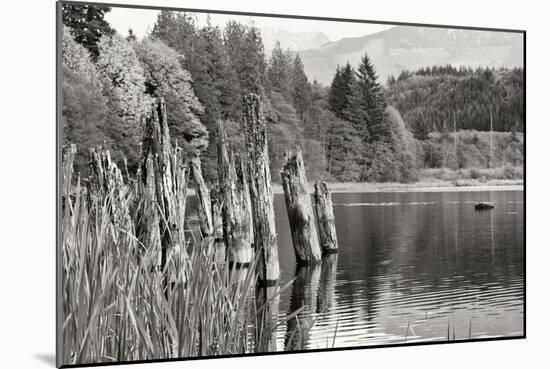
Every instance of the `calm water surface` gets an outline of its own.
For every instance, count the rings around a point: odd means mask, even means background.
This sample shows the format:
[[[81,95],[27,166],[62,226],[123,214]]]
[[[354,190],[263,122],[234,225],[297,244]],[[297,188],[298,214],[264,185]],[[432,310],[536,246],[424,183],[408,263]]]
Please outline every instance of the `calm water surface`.
[[[282,285],[296,276],[294,284],[280,295],[277,314],[282,318],[302,307],[301,319],[293,319],[277,329],[276,342],[278,350],[359,346],[437,340],[441,341],[502,336],[518,336],[523,334],[524,230],[523,191],[492,192],[376,193],[357,193],[333,194],[339,250],[338,254],[324,259],[320,266],[297,268],[283,195],[275,195],[275,201]],[[475,201],[492,201],[496,206],[495,210],[475,212]],[[311,327],[307,334],[289,335],[288,332],[302,332]]]

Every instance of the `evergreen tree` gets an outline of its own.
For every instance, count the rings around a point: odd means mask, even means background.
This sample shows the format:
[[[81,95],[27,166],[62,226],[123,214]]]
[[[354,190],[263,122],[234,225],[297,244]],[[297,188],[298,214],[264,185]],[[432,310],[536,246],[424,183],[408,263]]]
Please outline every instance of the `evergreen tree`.
[[[343,68],[337,67],[336,73],[331,84],[329,95],[329,103],[331,111],[339,118],[346,120],[350,111],[351,104],[350,97],[352,94],[352,87],[355,81],[355,72],[348,61]]]
[[[99,54],[97,44],[102,36],[110,36],[114,34],[114,31],[104,17],[106,13],[110,12],[111,8],[103,5],[81,5],[63,4],[62,9],[62,21],[64,25],[70,28],[75,40],[86,48],[92,55],[95,60]]]
[[[378,77],[374,65],[366,53],[362,58],[357,70],[357,87],[359,91],[359,105],[351,105],[359,108],[358,114],[368,127],[362,132],[368,132],[368,136],[371,140],[378,141],[384,141],[389,142],[391,139],[391,127],[386,126],[384,118],[386,107],[387,107],[381,85],[377,82]]]
[[[399,76],[396,82],[388,87],[386,92],[388,103],[397,108],[418,139],[427,140],[429,132],[443,130],[442,121],[452,122],[455,114],[457,123],[457,130],[474,129],[480,131],[490,131],[490,113],[488,106],[493,106],[494,124],[493,131],[510,131],[513,125],[518,122],[518,130],[522,132],[524,124],[523,70],[518,68],[514,69],[503,69],[481,68],[475,69],[464,67],[443,66],[437,67],[423,68],[414,72],[404,70]]]
[[[231,64],[237,75],[239,82],[241,95],[252,92],[262,95],[265,91],[265,82],[266,66],[264,48],[259,29],[253,26],[248,27],[234,21],[230,21],[226,26],[224,33],[224,42],[226,49],[230,56]]]
[[[151,37],[155,39],[160,39],[168,46],[185,55],[185,62],[191,61],[194,55],[193,50],[193,42],[195,38],[196,30],[196,19],[194,15],[184,12],[175,12],[164,10],[162,10],[159,14],[151,32]],[[189,65],[185,64],[186,69],[190,71]]]
[[[305,73],[303,63],[298,53],[294,58],[291,78],[292,84],[291,96],[295,108],[302,121],[304,121],[306,112],[311,103],[311,86]]]
[[[288,52],[284,52],[281,47],[279,41],[277,41],[273,50],[272,55],[269,61],[267,69],[267,73],[269,81],[269,85],[272,90],[279,93],[288,100],[291,96],[291,92],[292,66],[292,60],[290,55]]]

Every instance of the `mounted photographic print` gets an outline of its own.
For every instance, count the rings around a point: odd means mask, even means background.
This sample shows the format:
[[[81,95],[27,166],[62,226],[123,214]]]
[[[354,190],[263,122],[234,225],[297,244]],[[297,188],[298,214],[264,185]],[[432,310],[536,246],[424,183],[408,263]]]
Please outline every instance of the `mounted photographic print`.
[[[57,366],[74,366],[273,354],[435,343],[525,338],[525,31],[246,13],[63,1],[57,7],[58,194],[57,199]]]

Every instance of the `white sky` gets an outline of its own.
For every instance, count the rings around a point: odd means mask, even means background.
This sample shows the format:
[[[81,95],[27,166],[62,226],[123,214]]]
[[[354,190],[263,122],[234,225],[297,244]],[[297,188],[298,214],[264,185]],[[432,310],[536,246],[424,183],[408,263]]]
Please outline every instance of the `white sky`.
[[[336,41],[343,38],[362,36],[390,28],[391,26],[378,24],[364,23],[356,23],[282,18],[241,16],[220,14],[210,14],[211,18],[212,24],[222,27],[226,24],[228,20],[236,20],[246,24],[254,23],[257,27],[266,28],[280,29],[292,32],[322,32],[332,41]],[[118,33],[126,35],[129,28],[132,28],[138,38],[144,37],[148,29],[151,30],[160,11],[156,10],[125,8],[118,8],[113,6],[111,12],[106,14],[105,18]],[[200,24],[205,24],[206,20],[206,13],[196,13]]]

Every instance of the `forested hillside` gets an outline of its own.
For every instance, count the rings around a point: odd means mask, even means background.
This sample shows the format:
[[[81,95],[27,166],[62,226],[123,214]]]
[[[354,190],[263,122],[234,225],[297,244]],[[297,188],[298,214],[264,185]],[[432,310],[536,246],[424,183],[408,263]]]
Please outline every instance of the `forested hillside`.
[[[404,70],[397,79],[391,76],[388,80],[387,96],[388,102],[397,108],[418,139],[426,139],[429,132],[453,130],[456,122],[456,129],[471,129],[483,131],[491,131],[491,115],[493,120],[492,130],[499,131],[523,130],[524,124],[523,117],[524,113],[523,106],[524,97],[523,90],[524,78],[522,69],[498,69],[480,68],[476,69],[446,66],[423,68],[413,72]]]
[[[330,87],[307,79],[300,54],[283,49],[278,42],[270,55],[266,55],[259,29],[232,21],[221,27],[210,24],[200,25],[192,14],[162,11],[150,33],[139,41],[130,29],[126,35],[117,34],[103,18],[109,8],[63,5],[63,97],[64,141],[79,146],[76,168],[85,177],[87,172],[86,149],[100,144],[110,148],[116,161],[122,163],[125,157],[128,176],[135,176],[139,154],[143,115],[153,97],[165,97],[171,136],[189,157],[200,155],[206,180],[217,180],[216,122],[224,119],[229,141],[238,151],[244,147],[240,116],[243,93],[254,92],[261,95],[269,129],[269,150],[273,180],[278,181],[284,152],[295,145],[303,148],[308,178],[338,181],[415,181],[423,168],[442,168],[457,169],[470,167],[523,166],[523,70],[434,67],[403,73],[384,86],[379,82],[375,65],[366,53],[356,67],[348,63],[336,68]],[[492,130],[506,132],[495,136],[490,150],[485,147],[487,134],[475,132],[491,130],[492,115]],[[513,155],[504,154],[510,147],[507,140],[515,143]],[[470,158],[474,147],[476,160]],[[454,136],[461,137],[455,146]],[[447,153],[450,144],[453,152]]]

